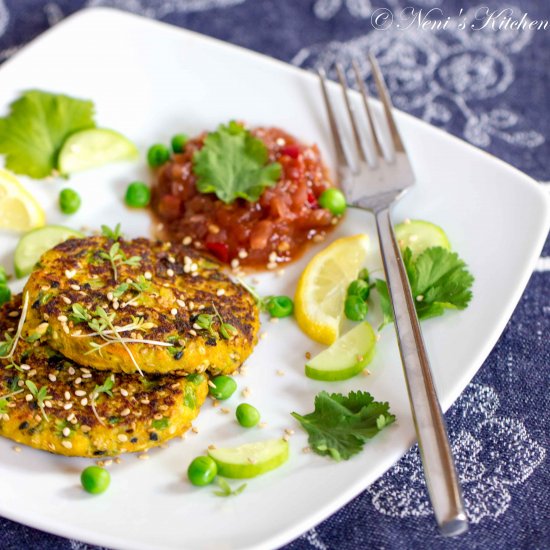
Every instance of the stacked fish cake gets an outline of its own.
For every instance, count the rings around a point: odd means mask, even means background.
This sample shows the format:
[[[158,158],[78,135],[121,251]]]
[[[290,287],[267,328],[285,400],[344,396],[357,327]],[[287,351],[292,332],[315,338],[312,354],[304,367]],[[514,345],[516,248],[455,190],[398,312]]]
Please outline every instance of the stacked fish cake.
[[[98,456],[145,450],[183,433],[190,427],[208,393],[208,374],[233,373],[252,351],[257,339],[259,315],[252,295],[220,271],[218,264],[183,246],[140,239],[126,241],[116,236],[112,238],[96,237],[68,240],[42,255],[23,292],[0,310],[0,400],[0,434],[22,443],[56,453],[75,456]]]

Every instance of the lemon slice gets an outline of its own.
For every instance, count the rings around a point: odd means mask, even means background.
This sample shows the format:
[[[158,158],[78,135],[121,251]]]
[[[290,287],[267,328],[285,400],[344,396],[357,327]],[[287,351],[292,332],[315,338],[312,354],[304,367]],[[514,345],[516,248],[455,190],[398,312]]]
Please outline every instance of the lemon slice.
[[[359,271],[364,265],[366,258],[368,239],[367,235],[362,234],[339,239],[313,257],[300,277],[295,296],[295,316],[299,326],[309,337],[321,343],[330,345],[338,338],[340,325],[343,315],[344,304],[347,290],[350,283],[357,278]]]
[[[138,156],[138,151],[135,145],[120,133],[109,129],[94,128],[77,132],[71,135],[65,142],[59,154],[58,169],[63,174],[69,174],[100,166],[111,162],[134,159]]]
[[[0,169],[0,229],[6,229],[19,232],[24,232],[37,227],[43,226],[45,222],[45,216],[44,212],[38,203],[30,193],[26,190],[15,176],[8,171]]]

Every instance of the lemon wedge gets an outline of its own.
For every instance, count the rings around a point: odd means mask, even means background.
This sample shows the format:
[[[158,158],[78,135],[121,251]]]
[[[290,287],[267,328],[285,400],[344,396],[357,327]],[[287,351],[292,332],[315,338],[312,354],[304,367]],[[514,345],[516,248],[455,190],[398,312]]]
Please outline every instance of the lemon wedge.
[[[306,335],[320,343],[330,345],[338,338],[347,289],[350,283],[357,278],[359,272],[366,260],[367,249],[369,241],[367,235],[362,234],[343,238],[337,240],[313,257],[300,277],[295,296],[295,316],[299,326]]]
[[[34,198],[23,186],[15,176],[8,171],[0,169],[0,229],[5,229],[18,232],[24,232],[34,228],[43,226],[45,222],[45,216],[44,212],[38,203]]]

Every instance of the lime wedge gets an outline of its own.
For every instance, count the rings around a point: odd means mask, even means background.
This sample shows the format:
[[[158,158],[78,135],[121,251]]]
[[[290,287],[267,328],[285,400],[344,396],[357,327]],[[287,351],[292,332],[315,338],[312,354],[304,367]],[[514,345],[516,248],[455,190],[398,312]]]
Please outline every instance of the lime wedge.
[[[430,222],[419,220],[411,220],[396,225],[394,229],[397,241],[402,252],[408,247],[411,251],[414,257],[418,255],[428,248],[435,247],[441,247],[450,250],[451,248],[448,238],[442,228]]]
[[[352,377],[361,372],[372,359],[375,350],[376,336],[372,326],[367,322],[363,322],[339,338],[336,342],[309,361],[305,368],[305,372],[308,377],[316,380],[331,381],[344,380]]]
[[[120,133],[109,129],[94,128],[77,132],[71,135],[65,142],[59,154],[58,163],[58,169],[63,174],[69,174],[117,161],[135,159],[138,155],[138,151],[135,145]]]
[[[15,251],[14,260],[14,265],[16,277],[21,278],[27,275],[31,272],[43,253],[60,243],[70,238],[81,238],[85,236],[82,233],[62,226],[50,225],[28,232],[20,239]]]
[[[288,460],[289,452],[289,447],[288,442],[282,439],[276,439],[246,444],[232,448],[221,448],[208,451],[208,455],[216,462],[219,476],[238,479],[255,477],[278,467]]]

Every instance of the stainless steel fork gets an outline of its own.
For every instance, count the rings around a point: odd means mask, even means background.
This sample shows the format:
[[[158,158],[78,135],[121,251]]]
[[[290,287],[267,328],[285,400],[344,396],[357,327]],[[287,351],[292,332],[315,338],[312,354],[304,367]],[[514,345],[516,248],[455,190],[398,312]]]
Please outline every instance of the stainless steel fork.
[[[392,206],[414,182],[414,174],[393,117],[391,99],[375,57],[370,54],[369,59],[379,97],[383,105],[390,141],[388,158],[383,153],[383,134],[376,125],[368,100],[367,92],[356,62],[352,63],[364,110],[363,123],[351,102],[345,74],[339,63],[336,68],[351,126],[352,140],[346,139],[343,127],[337,123],[337,118],[330,99],[324,70],[318,72],[336,150],[341,182],[349,206],[371,211],[375,217],[384,269],[392,304],[398,342],[427,484],[437,522],[443,535],[454,536],[466,531],[468,527],[461,491],[453,460],[445,423],[434,385],[429,362],[406,273],[393,230],[390,212]],[[373,147],[368,146],[367,139]]]

